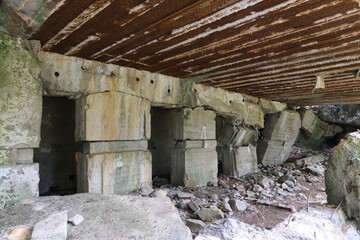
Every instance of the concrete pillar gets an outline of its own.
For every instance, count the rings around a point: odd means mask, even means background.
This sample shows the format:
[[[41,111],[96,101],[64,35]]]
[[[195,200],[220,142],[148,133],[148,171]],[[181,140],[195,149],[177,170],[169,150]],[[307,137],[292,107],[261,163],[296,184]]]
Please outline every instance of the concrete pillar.
[[[113,194],[126,194],[145,186],[151,185],[151,156],[147,146],[147,141],[150,137],[150,105],[149,101],[138,97],[118,92],[105,92],[86,96],[76,101],[77,114],[76,119],[77,124],[76,135],[76,139],[82,142],[82,152],[77,154],[77,164],[78,192],[91,192]]]
[[[258,139],[258,133],[255,128],[244,125],[242,122],[238,122],[236,117],[229,117],[217,116],[216,121],[216,136],[218,144],[217,151],[218,151],[219,159],[222,163],[223,173],[228,176],[239,177],[246,174],[257,171],[256,143]]]
[[[38,77],[39,71],[39,63],[35,57],[16,43],[8,36],[0,34],[0,180],[0,209],[6,205],[14,203],[24,198],[37,197],[39,193],[38,189],[39,177],[38,165],[33,163],[33,148],[38,148],[40,139],[40,128],[42,97],[41,83]]]
[[[257,148],[257,155],[259,162],[265,165],[278,165],[284,163],[288,158],[292,147],[298,135],[301,125],[301,121],[299,113],[295,111],[291,110],[286,110],[279,113],[269,114],[265,122],[265,126],[262,132],[263,138],[259,142]]]
[[[217,177],[218,167],[215,136],[215,112],[200,107],[193,109],[185,108],[173,111],[175,117],[171,118],[174,122],[170,125],[174,126],[174,138],[176,142],[175,144],[173,156],[171,163],[171,183],[175,185],[179,185],[188,187],[203,186],[207,184],[208,182],[217,183]]]

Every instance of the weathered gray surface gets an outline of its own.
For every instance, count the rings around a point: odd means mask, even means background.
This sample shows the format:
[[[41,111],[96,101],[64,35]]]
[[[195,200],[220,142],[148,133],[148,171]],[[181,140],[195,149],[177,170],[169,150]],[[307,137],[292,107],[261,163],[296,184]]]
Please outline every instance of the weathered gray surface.
[[[286,104],[280,102],[267,100],[267,99],[260,98],[260,105],[263,109],[264,113],[273,113],[280,112],[286,110],[287,106]]]
[[[22,48],[22,46],[12,41],[10,37],[0,33],[0,149],[21,148],[33,148],[38,147],[40,139],[40,130],[42,102],[41,82],[38,76],[40,70],[37,58]]]
[[[210,208],[202,208],[198,211],[198,215],[201,220],[207,222],[211,222],[216,220],[223,219],[224,217],[224,213],[219,209],[215,206],[210,206]]]
[[[39,191],[38,187],[39,179],[39,164],[26,164],[28,165],[4,166],[0,167],[0,209],[6,205],[13,204],[25,198],[34,197],[39,196]]]
[[[322,148],[323,144],[327,138],[332,137],[344,130],[341,127],[336,125],[332,125],[319,119],[312,111],[304,109],[300,110],[301,122],[301,130],[296,141],[295,145],[302,147],[313,149]]]
[[[148,141],[146,140],[141,140],[137,141],[118,141],[96,142],[86,142],[82,143],[82,153],[88,154],[105,153],[110,153],[126,151],[147,150],[148,148]]]
[[[264,138],[259,141],[257,148],[257,155],[259,162],[265,165],[275,165],[284,163],[288,158],[292,147],[298,135],[301,124],[300,114],[295,111],[287,110],[280,113],[269,114],[269,115],[265,123],[265,126],[262,134]]]
[[[255,143],[258,139],[258,133],[255,129],[245,125],[236,117],[228,117],[230,116],[225,117],[217,116],[216,121],[216,138],[220,146],[230,146],[235,147],[242,146],[246,146],[250,143]]]
[[[32,232],[31,239],[32,240],[49,240],[47,239],[56,240],[66,240],[67,238],[67,222],[68,220],[67,211],[62,211],[58,212],[51,215],[45,219],[40,221],[35,224]]]
[[[217,174],[218,170],[217,161],[217,153],[215,147],[205,146],[201,147],[203,148],[184,148],[184,143],[178,142],[176,146],[175,146],[171,169],[171,184],[189,187],[206,186],[208,182],[217,183]],[[207,141],[203,141],[206,146]],[[188,145],[190,141],[186,141]]]
[[[326,191],[328,198],[328,202],[337,206],[342,201],[342,206],[348,217],[355,218],[360,226],[360,180],[359,176],[360,172],[360,134],[356,132],[347,135],[333,150],[333,154],[328,161],[328,165],[325,174]]]
[[[314,107],[311,109],[321,120],[338,124],[342,124],[356,126],[360,127],[360,104],[349,104],[347,105],[330,105],[318,106]]]
[[[179,140],[188,140],[214,139],[216,138],[215,121],[215,112],[210,110],[206,110],[201,107],[193,109],[187,108],[179,109],[178,111],[174,111],[175,117],[173,118],[175,122],[170,124],[175,128],[174,139]]]
[[[45,219],[54,213],[65,210],[68,212],[68,216],[72,216],[76,214],[81,214],[85,219],[83,223],[77,226],[67,225],[68,239],[81,240],[110,239],[128,239],[171,240],[192,240],[190,231],[180,219],[179,215],[169,198],[149,198],[130,196],[104,195],[98,194],[77,194],[63,197],[58,196],[30,199],[16,206],[6,208],[5,210],[0,212],[0,235],[5,230],[20,225],[27,225],[32,227],[35,223]]]
[[[245,147],[236,147],[238,148],[227,147],[221,150],[222,157],[223,163],[223,173],[228,176],[240,177],[249,173],[256,172],[257,170],[257,162],[256,147],[250,145]]]
[[[143,187],[151,185],[151,154],[147,151],[130,151],[128,152],[124,152],[100,154],[89,155],[83,154],[77,154],[77,161],[78,165],[77,169],[78,173],[77,176],[78,180],[77,182],[78,192],[83,192],[121,194],[126,194]]]
[[[76,120],[77,124],[76,133],[76,139],[79,141],[106,141],[129,140],[134,140],[149,139],[151,134],[150,129],[150,102],[144,99],[134,96],[117,92],[107,92],[103,93],[93,94],[76,101]]]

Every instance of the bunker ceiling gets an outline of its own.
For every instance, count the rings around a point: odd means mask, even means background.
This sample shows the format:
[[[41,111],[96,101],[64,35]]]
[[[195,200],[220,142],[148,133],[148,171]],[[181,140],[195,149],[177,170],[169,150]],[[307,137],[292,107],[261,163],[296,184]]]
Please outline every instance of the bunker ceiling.
[[[21,24],[23,31],[29,38],[41,41],[43,50],[154,72],[198,82],[232,91],[298,105],[360,103],[360,44],[360,21],[359,0],[176,0],[80,0],[2,0],[3,19],[10,29]]]

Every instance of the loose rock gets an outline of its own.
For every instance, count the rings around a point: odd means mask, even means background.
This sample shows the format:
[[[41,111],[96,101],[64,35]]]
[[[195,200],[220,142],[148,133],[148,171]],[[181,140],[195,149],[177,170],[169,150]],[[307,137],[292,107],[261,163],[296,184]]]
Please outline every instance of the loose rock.
[[[46,240],[50,239],[55,240],[66,240],[67,238],[67,223],[68,219],[67,215],[67,211],[63,211],[51,215],[47,218],[35,224],[32,234],[31,239],[34,240]]]
[[[206,227],[205,223],[200,220],[194,219],[186,219],[186,225],[190,228],[191,232],[192,232],[196,233],[201,231],[202,230]]]
[[[211,206],[210,208],[203,208],[198,211],[198,213],[197,213],[201,220],[205,221],[206,222],[211,222],[216,220],[223,219],[224,217],[224,213],[219,209],[215,206]]]
[[[68,219],[70,220],[67,221],[71,222],[74,226],[76,226],[83,222],[84,220],[83,216],[79,214],[76,214],[76,215]]]
[[[229,201],[229,203],[233,211],[245,211],[247,208],[248,204],[245,202],[240,200],[234,199],[233,199]]]

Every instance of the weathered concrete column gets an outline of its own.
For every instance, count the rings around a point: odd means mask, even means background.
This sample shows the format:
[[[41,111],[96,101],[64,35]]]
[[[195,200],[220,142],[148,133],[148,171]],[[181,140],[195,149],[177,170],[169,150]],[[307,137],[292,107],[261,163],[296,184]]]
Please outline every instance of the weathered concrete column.
[[[205,186],[208,182],[217,183],[217,171],[218,173],[215,133],[215,112],[200,107],[193,110],[188,108],[180,109],[174,112],[176,116],[172,125],[176,127],[174,137],[176,141],[174,152],[171,164],[171,183],[175,185],[188,186],[186,187]]]
[[[284,163],[288,158],[292,147],[298,135],[301,125],[301,121],[299,113],[295,111],[291,110],[286,110],[279,113],[269,114],[265,122],[265,126],[262,132],[263,138],[259,141],[257,149],[257,154],[259,162],[265,165],[276,165]]]
[[[237,117],[226,117],[218,116],[216,119],[216,136],[218,144],[217,148],[219,159],[222,163],[223,171],[224,174],[230,176],[239,177],[246,174],[257,171],[256,143],[258,139],[258,133],[255,129],[255,127],[250,127],[245,125],[241,122],[237,122]]]
[[[150,101],[131,95],[118,92],[105,92],[87,96],[77,100],[76,105],[77,110],[76,120],[77,124],[76,139],[83,142],[83,151],[77,155],[78,171],[78,192],[86,192],[125,194],[151,184],[151,155],[147,148],[147,141],[150,137]]]
[[[16,43],[8,36],[0,34],[0,180],[0,208],[25,198],[38,196],[39,170],[38,164],[33,164],[33,148],[39,147],[42,98],[41,83],[38,77],[39,71],[39,63],[37,59],[20,45]]]

